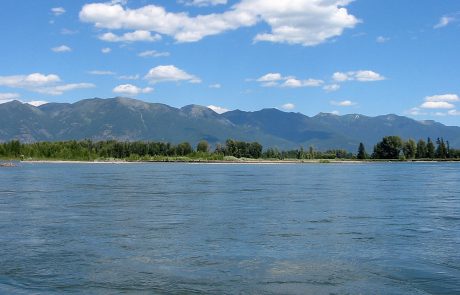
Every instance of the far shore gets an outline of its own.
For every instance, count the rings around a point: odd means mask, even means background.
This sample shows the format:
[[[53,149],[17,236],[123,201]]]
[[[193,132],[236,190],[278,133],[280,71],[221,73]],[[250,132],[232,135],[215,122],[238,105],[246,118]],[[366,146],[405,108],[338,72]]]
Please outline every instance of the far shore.
[[[265,164],[269,165],[284,164],[361,164],[384,163],[428,163],[451,162],[460,162],[460,161],[444,160],[410,160],[406,161],[402,160],[351,160],[329,159],[328,160],[322,159],[307,159],[299,160],[293,159],[279,160],[247,159],[242,159],[229,161],[221,160],[175,160],[171,159],[169,160],[141,160],[137,161],[119,160],[96,160],[92,161],[62,160],[25,160],[19,161],[19,163],[36,164],[104,164],[145,164],[154,163],[158,164],[163,163],[202,164],[217,164],[240,165],[245,164],[261,165]]]

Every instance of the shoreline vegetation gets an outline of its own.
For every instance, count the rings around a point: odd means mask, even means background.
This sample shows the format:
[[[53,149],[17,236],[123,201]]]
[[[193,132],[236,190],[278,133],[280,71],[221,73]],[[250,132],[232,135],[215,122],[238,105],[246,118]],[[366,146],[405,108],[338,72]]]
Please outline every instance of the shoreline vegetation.
[[[290,164],[313,163],[362,163],[385,162],[455,162],[460,161],[460,150],[451,149],[448,142],[441,138],[436,139],[436,145],[429,137],[427,141],[420,140],[416,143],[412,138],[404,142],[399,136],[387,136],[375,145],[373,153],[369,155],[365,149],[364,144],[360,143],[355,154],[342,149],[333,149],[325,151],[319,151],[310,146],[308,149],[301,148],[294,150],[281,151],[275,148],[264,149],[258,142],[250,142],[227,140],[224,145],[218,144],[211,150],[209,143],[205,141],[199,142],[195,149],[187,142],[174,145],[170,143],[142,141],[132,142],[122,142],[113,140],[94,142],[90,140],[75,141],[22,143],[16,140],[0,144],[0,167],[13,167],[17,165],[12,161],[19,161],[29,163],[151,163],[175,163],[230,164]]]

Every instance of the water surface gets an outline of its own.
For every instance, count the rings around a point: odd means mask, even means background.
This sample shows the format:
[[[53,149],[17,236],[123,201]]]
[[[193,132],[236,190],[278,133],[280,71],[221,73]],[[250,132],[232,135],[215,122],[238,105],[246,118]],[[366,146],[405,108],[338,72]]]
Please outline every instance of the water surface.
[[[460,164],[385,163],[375,164],[238,165],[163,164],[21,164],[19,168],[0,169],[0,294],[336,294],[460,294]]]

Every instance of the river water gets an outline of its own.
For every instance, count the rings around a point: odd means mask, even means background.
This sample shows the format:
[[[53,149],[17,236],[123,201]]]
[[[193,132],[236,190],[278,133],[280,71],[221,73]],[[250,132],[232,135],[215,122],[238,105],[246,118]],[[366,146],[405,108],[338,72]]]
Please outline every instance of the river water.
[[[0,294],[426,294],[460,294],[460,164],[450,163],[293,164],[285,165],[127,164],[24,164],[17,168],[0,168]]]

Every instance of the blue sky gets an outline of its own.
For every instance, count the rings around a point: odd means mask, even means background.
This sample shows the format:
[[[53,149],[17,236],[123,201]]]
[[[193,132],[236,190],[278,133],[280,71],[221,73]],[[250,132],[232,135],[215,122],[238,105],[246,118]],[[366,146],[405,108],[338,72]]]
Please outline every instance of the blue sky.
[[[1,43],[0,50],[0,103],[15,99],[25,102],[73,102],[86,98],[124,96],[180,107],[189,104],[212,106],[218,111],[238,109],[251,111],[274,107],[311,116],[321,112],[333,112],[338,114],[359,113],[372,116],[393,113],[421,120],[432,119],[451,125],[460,125],[460,2],[456,0],[401,1],[397,0],[291,0],[281,1],[259,0],[202,0],[154,1],[140,0],[114,1],[2,0],[0,12]]]

